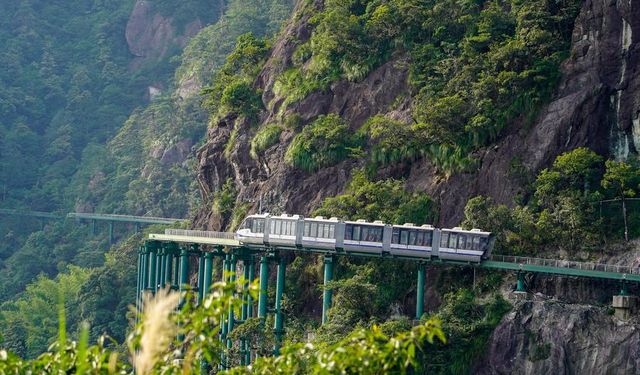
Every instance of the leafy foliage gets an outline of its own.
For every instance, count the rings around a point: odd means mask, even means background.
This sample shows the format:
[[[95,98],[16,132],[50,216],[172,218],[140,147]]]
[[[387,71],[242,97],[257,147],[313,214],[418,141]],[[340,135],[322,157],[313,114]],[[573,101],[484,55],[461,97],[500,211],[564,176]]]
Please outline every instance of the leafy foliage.
[[[296,167],[304,170],[310,172],[326,167],[331,166],[347,158],[353,150],[350,149],[358,147],[359,143],[359,139],[351,134],[347,125],[338,115],[334,114],[320,116],[311,124],[304,127],[301,133],[296,136],[290,144],[285,156],[286,161]]]
[[[270,147],[278,143],[282,129],[282,127],[277,124],[270,124],[263,127],[258,131],[254,137],[251,142],[251,147],[250,151],[251,155],[254,159],[258,158],[260,154]]]
[[[411,222],[416,224],[433,223],[437,217],[434,203],[428,195],[406,192],[402,181],[392,179],[377,181],[370,181],[362,171],[353,173],[352,180],[344,194],[325,199],[321,207],[315,211],[313,215],[336,216],[346,220],[365,219],[369,221],[381,220],[387,223],[400,223]]]
[[[628,163],[608,160],[603,164],[603,158],[586,148],[578,148],[557,157],[551,168],[542,170],[538,175],[533,185],[533,198],[525,205],[521,204],[511,209],[503,205],[493,205],[489,199],[482,197],[476,197],[469,200],[465,209],[465,219],[463,226],[485,228],[497,234],[497,251],[503,253],[526,254],[535,254],[538,248],[550,246],[571,251],[582,250],[595,250],[609,237],[620,234],[625,227],[622,222],[626,219],[626,209],[621,212],[607,209],[606,205],[635,195],[640,181],[640,169]],[[635,216],[631,223],[631,232],[638,233],[638,222]],[[613,198],[614,202],[600,202],[607,198]]]
[[[28,286],[20,298],[3,304],[0,308],[0,326],[4,336],[4,346],[13,352],[28,358],[34,358],[52,344],[58,333],[58,301],[61,295],[68,303],[64,307],[67,315],[76,316],[80,314],[79,306],[73,303],[82,286],[92,275],[92,271],[75,266],[71,266],[67,273],[61,273],[54,280],[41,276],[33,283]],[[75,331],[80,327],[70,327]],[[6,344],[12,345],[8,348]]]
[[[442,328],[448,339],[448,346],[439,344],[426,348],[424,355],[426,359],[423,373],[432,374],[466,374],[470,373],[476,360],[486,352],[486,345],[491,334],[502,318],[511,308],[510,304],[499,294],[494,295],[487,303],[482,304],[477,301],[473,292],[467,289],[461,289],[445,296],[443,305],[435,316],[442,321]]]
[[[420,156],[428,156],[439,170],[448,174],[467,170],[476,166],[469,153],[494,141],[509,123],[528,124],[535,116],[537,108],[549,98],[560,76],[559,65],[567,55],[573,23],[582,2],[575,0],[564,2],[505,0],[486,2],[450,0],[412,1],[399,0],[385,1],[332,0],[327,2],[309,19],[315,27],[309,41],[300,44],[293,56],[293,66],[279,77],[274,88],[275,94],[285,99],[280,110],[318,90],[327,90],[332,82],[341,79],[358,81],[393,56],[408,56],[414,123],[405,125],[379,118],[373,118],[369,129],[379,134],[372,134],[372,159],[376,164],[410,160]],[[381,120],[399,131],[381,133]],[[403,144],[399,149],[389,148],[389,144]]]
[[[211,113],[221,116],[231,113],[244,116],[253,120],[262,106],[261,95],[253,88],[253,83],[270,49],[270,44],[267,40],[254,37],[250,32],[238,37],[234,51],[227,56],[225,63],[215,76],[213,80],[213,85],[203,90],[206,97],[203,104]]]
[[[224,350],[222,343],[218,338],[218,331],[225,315],[230,311],[239,312],[243,301],[249,293],[256,300],[258,289],[256,282],[249,284],[242,278],[235,282],[220,282],[213,285],[211,290],[200,304],[194,304],[195,295],[191,293],[180,296],[176,293],[159,292],[154,299],[146,298],[144,316],[126,341],[133,356],[136,373],[143,374],[188,372],[202,373],[201,364],[204,360],[210,367],[217,367]],[[309,373],[323,373],[327,371],[370,372],[390,371],[404,373],[411,367],[418,367],[417,351],[424,348],[426,343],[445,342],[445,338],[437,320],[430,320],[407,332],[399,333],[392,337],[386,336],[377,326],[370,330],[358,330],[336,345],[319,348],[309,345],[296,344],[283,348],[281,357],[261,357],[251,367],[230,369],[227,373],[236,374],[258,372]],[[58,342],[45,353],[33,360],[26,361],[4,350],[0,350],[0,370],[4,373],[40,372],[81,371],[117,373],[132,373],[132,369],[115,353],[105,348],[104,339],[100,339],[98,345],[88,347],[86,334],[82,334],[79,342],[67,341],[64,316],[62,312]],[[171,313],[177,305],[179,298],[184,298],[185,304],[176,312]]]

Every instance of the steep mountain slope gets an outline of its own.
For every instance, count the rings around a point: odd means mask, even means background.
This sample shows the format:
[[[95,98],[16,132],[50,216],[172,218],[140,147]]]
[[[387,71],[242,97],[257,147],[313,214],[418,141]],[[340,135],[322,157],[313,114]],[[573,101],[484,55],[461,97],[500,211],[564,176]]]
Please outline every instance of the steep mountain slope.
[[[545,168],[555,169],[558,155],[583,146],[602,156],[582,150],[572,156],[587,164],[595,160],[588,169],[602,177],[603,159],[636,161],[635,125],[640,117],[638,77],[640,44],[635,36],[640,28],[640,7],[626,1],[487,1],[298,1],[294,15],[270,51],[252,82],[251,100],[260,95],[259,115],[249,117],[242,110],[249,99],[230,108],[215,96],[206,145],[200,148],[198,177],[203,203],[193,226],[212,230],[231,229],[246,212],[266,211],[274,213],[336,214],[352,218],[367,217],[366,209],[349,211],[345,206],[356,203],[375,205],[387,191],[370,185],[398,183],[409,192],[429,195],[438,209],[436,225],[457,226],[465,217],[464,207],[471,198],[481,194],[510,207],[531,203],[534,208],[519,206],[514,215],[526,216],[535,208],[533,180]],[[637,322],[621,323],[605,315],[603,309],[550,303],[517,304],[489,340],[490,355],[475,370],[481,373],[554,371],[575,373],[584,368],[613,373],[619,368],[637,371]],[[391,319],[395,313],[411,311],[414,268],[403,263],[361,262],[341,259],[336,295],[344,304],[335,303],[331,321],[316,332],[328,341],[356,324]],[[451,322],[457,336],[450,353],[437,352],[440,359],[455,359],[438,371],[463,368],[484,352],[484,339],[492,328],[470,302],[457,306],[472,319]],[[317,316],[318,293],[309,292],[321,281],[319,260],[299,254],[292,263],[291,281],[303,280],[305,286],[287,292],[291,317]],[[428,292],[435,311],[444,294],[471,283],[471,271],[433,270],[428,276],[435,286]],[[557,335],[557,329],[592,349],[587,360],[582,348],[564,340],[547,344]],[[614,286],[580,282],[580,290],[600,289],[607,303]],[[600,187],[585,177],[574,196],[585,197]],[[544,326],[567,313],[576,314],[570,326]],[[543,236],[545,228],[536,227],[545,211],[529,223],[535,235]],[[538,287],[534,290],[561,297],[558,289]],[[588,234],[571,230],[580,246]],[[423,210],[416,221],[429,221],[431,210]],[[491,214],[509,216],[506,206]],[[485,275],[482,284],[494,279],[494,275]],[[527,330],[538,331],[538,337],[530,337]],[[456,344],[470,352],[455,352]],[[637,255],[626,264],[637,264]],[[328,198],[347,193],[334,200]]]
[[[471,157],[471,167],[449,168],[431,151],[419,150],[412,155],[377,167],[377,178],[393,177],[406,179],[407,189],[428,192],[440,205],[440,225],[455,225],[461,221],[465,204],[470,197],[481,195],[492,197],[497,202],[510,204],[523,190],[523,175],[531,176],[548,165],[561,153],[579,146],[587,146],[604,155],[627,157],[635,152],[632,128],[638,120],[638,42],[631,37],[638,28],[638,8],[623,2],[608,3],[585,1],[559,8],[549,5],[547,11],[557,19],[578,13],[575,25],[562,34],[562,20],[553,27],[559,28],[555,43],[566,43],[567,50],[553,52],[567,57],[557,71],[561,80],[546,77],[551,92],[537,91],[541,98],[518,99],[515,93],[506,105],[520,110],[509,116],[493,140],[462,151]],[[207,144],[201,149],[199,179],[205,203],[231,177],[238,192],[238,202],[257,202],[261,196],[263,207],[273,212],[292,212],[309,213],[323,198],[343,191],[353,169],[368,165],[367,157],[355,156],[309,172],[293,166],[285,158],[289,145],[298,132],[296,126],[311,124],[320,114],[337,113],[354,132],[376,114],[411,125],[416,141],[423,142],[417,128],[425,119],[420,114],[421,98],[414,80],[417,60],[412,49],[401,46],[388,53],[386,61],[375,64],[361,77],[353,79],[344,75],[332,78],[323,86],[307,88],[289,72],[296,69],[311,71],[318,62],[308,46],[321,41],[312,37],[326,32],[318,14],[332,14],[328,10],[341,8],[337,3],[316,1],[298,3],[296,16],[276,43],[267,62],[255,82],[265,108],[256,125],[232,113],[210,128]],[[280,124],[285,128],[276,143],[256,159],[249,156],[250,142],[257,129],[272,123]],[[227,223],[206,208],[200,211],[198,226],[218,229]],[[455,112],[447,113],[444,106],[437,114],[471,127],[468,117]],[[513,51],[505,64],[514,63],[516,54],[534,53],[532,45],[519,52]],[[481,34],[472,28],[468,35],[458,40],[461,45]],[[527,15],[524,6],[515,16],[530,20],[540,16]],[[515,36],[522,31],[528,21],[518,18]],[[365,154],[376,153],[371,142],[364,148]],[[522,173],[514,173],[514,166],[525,167]],[[364,5],[361,10],[346,10],[361,16]],[[518,69],[504,65],[503,74],[510,69]],[[229,147],[230,137],[234,143],[229,153]],[[444,41],[436,41],[444,49]],[[550,77],[555,68],[550,65]],[[464,143],[464,135],[458,141]]]

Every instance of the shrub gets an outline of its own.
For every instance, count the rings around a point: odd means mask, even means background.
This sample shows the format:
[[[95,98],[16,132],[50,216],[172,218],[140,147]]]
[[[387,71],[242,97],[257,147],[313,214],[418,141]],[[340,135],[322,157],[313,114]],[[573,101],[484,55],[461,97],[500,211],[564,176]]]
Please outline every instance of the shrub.
[[[348,127],[338,115],[334,114],[330,114],[325,116],[321,116],[313,123],[305,127],[302,132],[294,138],[289,147],[285,156],[285,160],[292,165],[303,170],[310,172],[333,165],[347,158],[351,153],[350,149],[358,146],[360,142],[357,137],[353,136],[350,132]]]
[[[236,189],[231,178],[228,178],[223,185],[218,191],[214,193],[214,200],[213,207],[214,211],[221,215],[226,215],[232,212],[234,207],[237,193]]]
[[[262,102],[260,92],[254,89],[251,83],[243,80],[239,80],[231,83],[223,89],[220,101],[221,111],[226,112],[232,112],[246,117],[250,119],[254,119],[262,107]]]
[[[279,139],[282,129],[279,125],[275,124],[270,124],[265,126],[259,130],[251,141],[251,145],[250,154],[252,158],[257,159],[259,155],[274,144],[278,143]]]

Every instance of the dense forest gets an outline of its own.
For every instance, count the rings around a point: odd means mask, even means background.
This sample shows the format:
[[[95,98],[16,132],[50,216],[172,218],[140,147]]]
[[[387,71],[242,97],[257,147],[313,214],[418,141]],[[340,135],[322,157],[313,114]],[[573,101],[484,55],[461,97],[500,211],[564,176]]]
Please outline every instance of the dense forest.
[[[165,1],[152,2],[154,14],[171,15],[177,31],[191,20],[201,19],[206,26],[181,50],[177,44],[164,55],[131,69],[132,56],[125,38],[125,30],[133,5],[131,1],[89,4],[85,2],[57,4],[30,2],[1,5],[4,51],[0,57],[17,71],[2,70],[3,122],[0,127],[0,166],[4,208],[67,212],[80,211],[187,218],[199,203],[195,185],[194,148],[202,142],[207,125],[207,112],[200,107],[199,87],[207,85],[241,34],[251,32],[258,36],[273,35],[290,12],[291,4],[286,1],[254,1],[251,6],[239,1],[229,2],[223,11],[216,2],[202,1],[173,2]],[[97,235],[91,235],[89,226],[70,220],[45,222],[44,231],[38,219],[3,217],[0,223],[3,239],[0,245],[0,329],[4,347],[33,358],[55,340],[57,329],[56,303],[60,294],[64,294],[68,313],[68,328],[77,330],[81,321],[90,323],[92,340],[105,332],[123,343],[128,325],[128,306],[132,300],[135,263],[130,261],[140,235],[127,240],[134,228],[116,227],[116,237],[123,241],[110,250],[106,227],[98,226]],[[153,84],[165,89],[149,102],[148,88]],[[37,17],[52,21],[46,23],[36,22]]]
[[[451,221],[444,211],[458,207],[459,226],[492,231],[496,237],[495,254],[597,260],[611,256],[610,248],[629,250],[629,240],[640,235],[640,219],[634,198],[640,191],[640,165],[633,150],[624,159],[589,144],[557,149],[538,169],[523,155],[510,155],[503,177],[518,187],[507,201],[484,194],[465,198],[455,206],[448,203],[447,186],[470,184],[491,161],[486,156],[505,146],[502,142],[533,130],[562,86],[567,62],[577,58],[572,42],[583,1],[533,0],[368,0],[92,1],[48,2],[32,0],[0,4],[0,160],[1,208],[57,212],[95,212],[194,219],[184,227],[233,231],[247,214],[259,209],[392,223],[436,224]],[[159,293],[139,317],[130,307],[135,298],[136,251],[149,233],[165,229],[154,225],[135,235],[128,226],[116,229],[117,244],[110,246],[106,227],[92,235],[87,225],[74,221],[1,217],[0,232],[0,371],[49,371],[198,373],[218,369],[233,373],[416,373],[463,374],[475,372],[496,327],[515,306],[503,291],[511,288],[512,277],[498,272],[445,266],[429,272],[431,306],[420,321],[407,318],[415,308],[416,264],[402,260],[338,258],[328,323],[320,325],[317,305],[322,291],[322,259],[302,252],[288,257],[283,309],[287,320],[282,355],[273,357],[273,321],[247,320],[234,332],[233,341],[251,338],[258,361],[250,368],[240,366],[241,348],[236,344],[225,350],[215,337],[225,311],[240,307],[242,293],[255,293],[256,285],[244,280],[216,284],[206,304],[192,305],[195,296]],[[532,362],[548,360],[550,349],[527,332],[527,356]],[[145,36],[145,21],[153,31],[166,24],[169,37]],[[618,112],[607,117],[618,122]]]

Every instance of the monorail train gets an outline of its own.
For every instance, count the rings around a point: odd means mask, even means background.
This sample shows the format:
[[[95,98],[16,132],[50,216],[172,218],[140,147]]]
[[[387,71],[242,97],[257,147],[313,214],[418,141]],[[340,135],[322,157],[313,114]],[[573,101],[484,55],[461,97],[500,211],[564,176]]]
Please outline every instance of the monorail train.
[[[236,240],[249,247],[267,247],[302,248],[352,253],[383,254],[419,258],[433,258],[477,262],[490,256],[495,237],[489,232],[485,232],[478,229],[464,230],[458,227],[451,229],[439,229],[429,225],[416,226],[410,223],[402,225],[389,225],[380,221],[368,222],[364,220],[350,221],[343,221],[334,217],[326,218],[319,216],[312,218],[305,218],[299,215],[284,215],[255,214],[247,217],[236,232]]]

